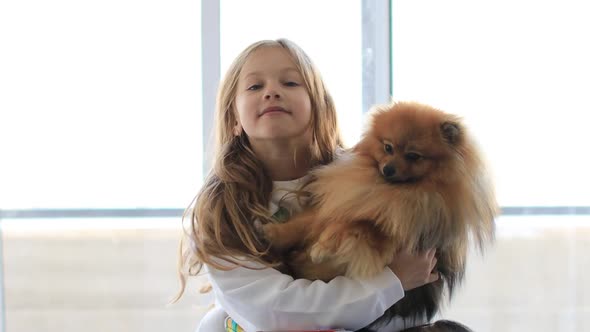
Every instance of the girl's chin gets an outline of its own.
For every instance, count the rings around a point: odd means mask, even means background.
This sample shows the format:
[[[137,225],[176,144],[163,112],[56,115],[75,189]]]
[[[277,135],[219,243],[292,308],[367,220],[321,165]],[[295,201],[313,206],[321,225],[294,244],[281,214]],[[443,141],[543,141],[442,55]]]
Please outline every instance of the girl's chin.
[[[249,137],[250,143],[259,142],[265,144],[283,144],[287,143],[293,145],[305,145],[309,146],[312,142],[311,136],[305,135],[301,133],[290,133],[283,131],[281,132],[274,132],[266,133],[262,135],[255,137]]]

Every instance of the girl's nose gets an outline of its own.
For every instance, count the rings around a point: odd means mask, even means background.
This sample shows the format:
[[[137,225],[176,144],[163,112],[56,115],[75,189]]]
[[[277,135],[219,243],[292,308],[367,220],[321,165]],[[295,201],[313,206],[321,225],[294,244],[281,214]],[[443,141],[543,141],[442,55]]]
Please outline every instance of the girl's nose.
[[[278,89],[273,88],[269,88],[266,92],[265,90],[264,98],[268,100],[273,99],[280,99],[281,97],[281,96],[277,90]]]
[[[265,94],[264,98],[268,100],[272,98],[276,99],[280,99],[280,95],[276,93],[271,93],[269,94]]]

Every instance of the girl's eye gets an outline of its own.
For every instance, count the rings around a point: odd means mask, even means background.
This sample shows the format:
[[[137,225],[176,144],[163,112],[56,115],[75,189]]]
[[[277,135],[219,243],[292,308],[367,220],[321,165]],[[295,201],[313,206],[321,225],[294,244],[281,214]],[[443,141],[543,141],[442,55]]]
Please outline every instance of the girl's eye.
[[[291,87],[295,87],[300,85],[297,82],[289,81],[290,82],[286,82],[285,85]]]
[[[247,90],[251,90],[252,91],[260,89],[263,86],[259,84],[253,84],[255,85],[251,85],[250,88],[249,86]]]
[[[405,155],[405,159],[409,161],[416,161],[421,159],[422,157],[422,156],[416,153],[411,152],[406,154]]]
[[[391,154],[393,154],[393,146],[391,144],[387,143],[384,144],[384,149],[386,153]]]

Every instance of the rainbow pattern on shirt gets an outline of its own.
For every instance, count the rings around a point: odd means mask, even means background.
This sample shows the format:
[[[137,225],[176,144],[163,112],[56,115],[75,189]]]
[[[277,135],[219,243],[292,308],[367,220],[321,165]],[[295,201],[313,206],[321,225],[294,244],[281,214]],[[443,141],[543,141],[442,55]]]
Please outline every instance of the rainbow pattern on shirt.
[[[245,332],[245,330],[238,325],[231,317],[227,317],[224,322],[225,326],[225,331],[228,332]],[[296,330],[274,331],[256,331],[259,332],[341,332],[345,330],[337,329],[320,329],[318,330]]]
[[[227,317],[225,320],[225,331],[228,332],[245,332],[245,330],[240,327],[231,317]]]

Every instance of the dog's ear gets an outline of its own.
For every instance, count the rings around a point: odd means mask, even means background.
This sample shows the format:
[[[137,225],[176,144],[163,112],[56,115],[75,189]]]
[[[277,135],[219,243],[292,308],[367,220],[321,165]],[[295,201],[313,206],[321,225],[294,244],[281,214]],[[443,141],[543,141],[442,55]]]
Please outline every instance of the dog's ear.
[[[371,155],[372,151],[374,148],[376,144],[379,145],[376,141],[374,137],[370,135],[366,135],[361,138],[361,139],[352,149],[353,152],[363,155]]]
[[[459,142],[462,133],[462,129],[459,123],[454,122],[450,121],[444,121],[440,126],[441,133],[444,139],[451,144],[455,144]]]

